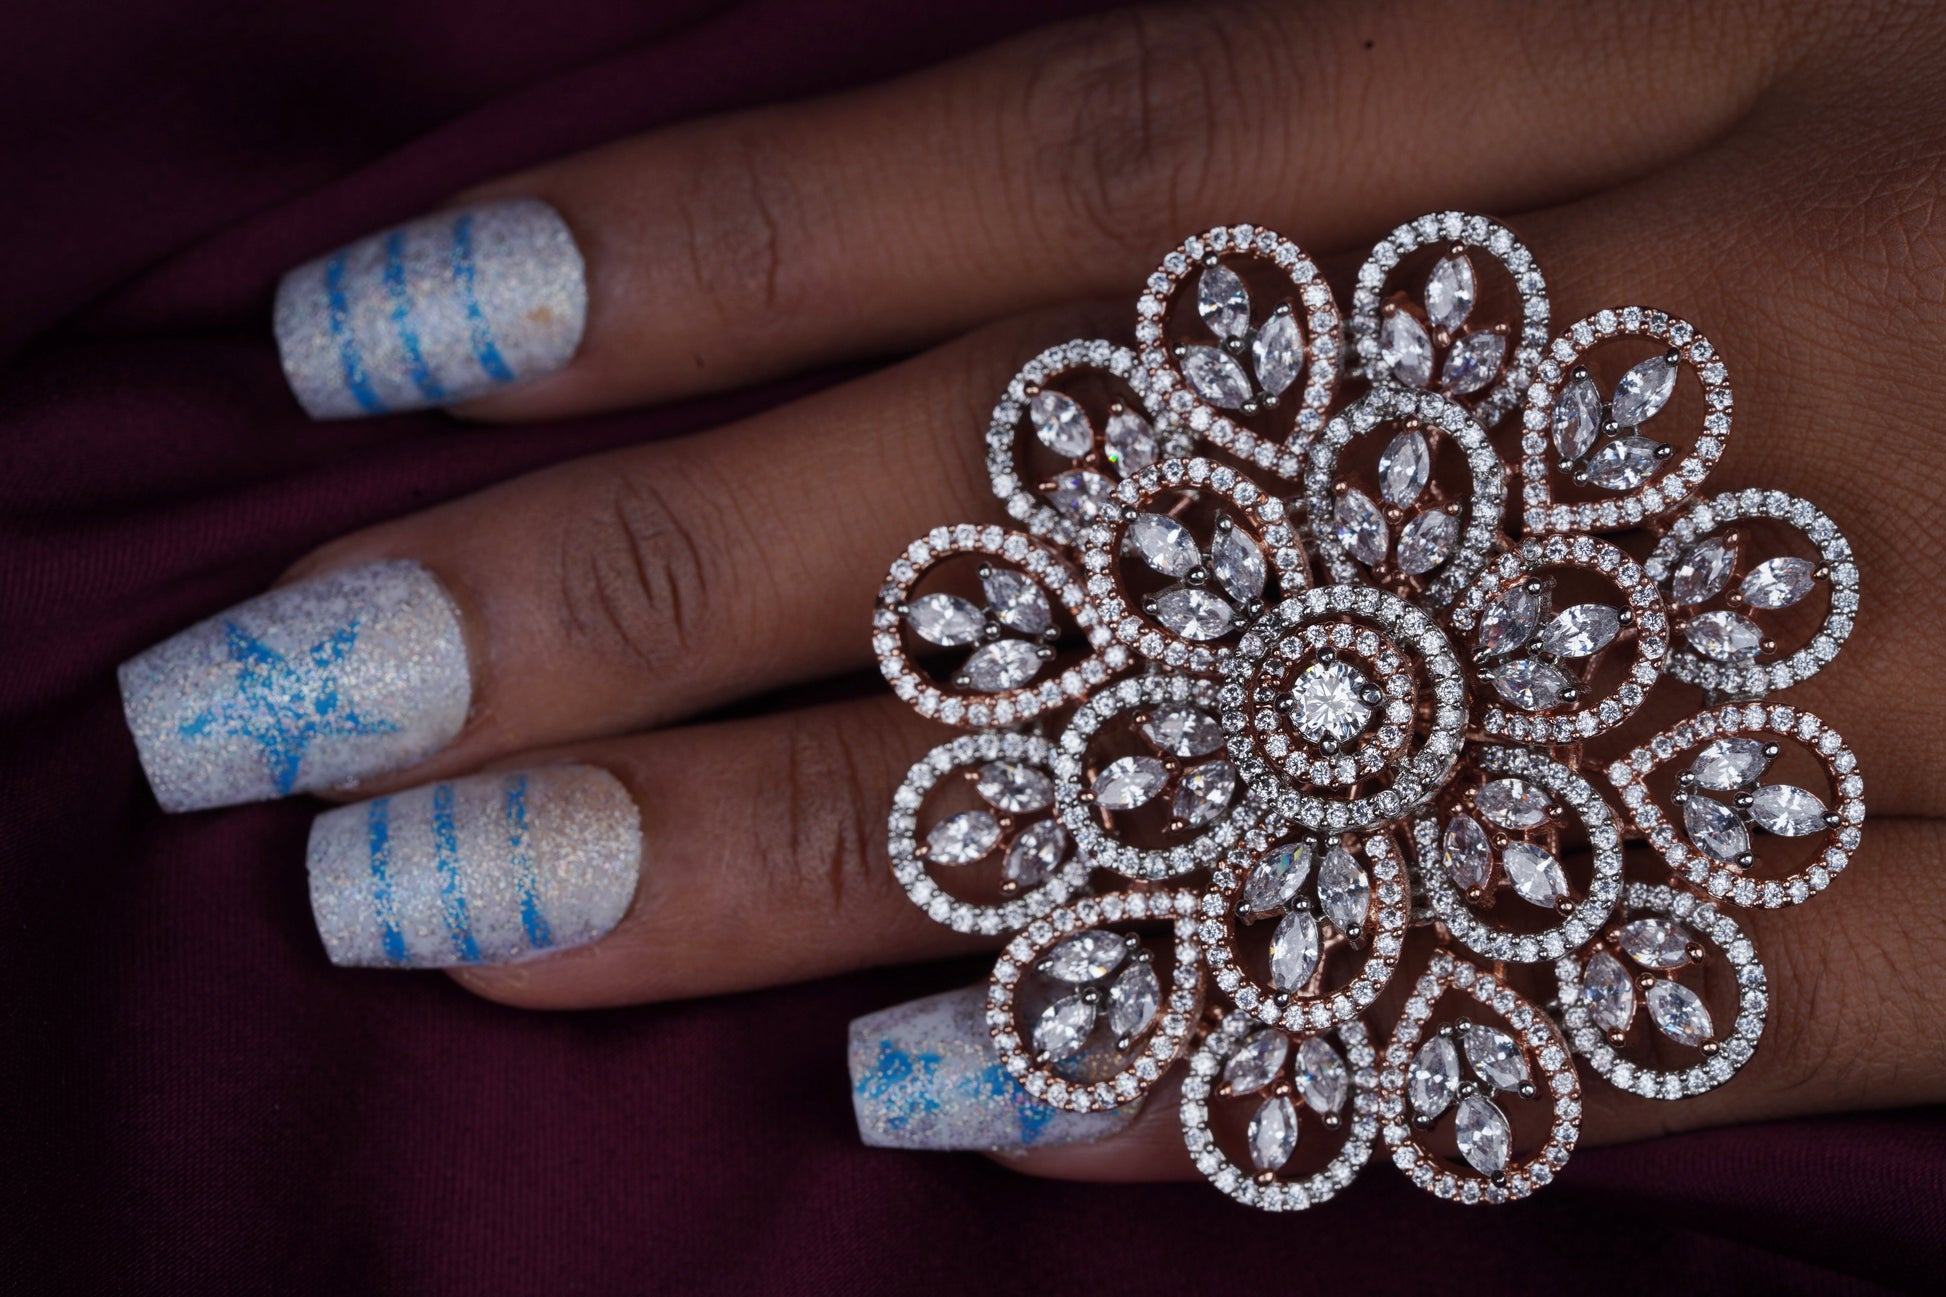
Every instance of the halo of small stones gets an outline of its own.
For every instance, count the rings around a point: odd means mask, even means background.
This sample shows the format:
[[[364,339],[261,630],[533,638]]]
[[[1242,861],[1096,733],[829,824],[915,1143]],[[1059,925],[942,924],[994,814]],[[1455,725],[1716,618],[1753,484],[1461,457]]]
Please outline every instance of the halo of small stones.
[[[1600,311],[1578,322],[1552,344],[1524,398],[1522,420],[1522,465],[1524,520],[1530,531],[1618,530],[1676,507],[1699,487],[1722,454],[1730,435],[1733,398],[1726,368],[1708,339],[1686,321],[1650,308],[1631,306]],[[1706,408],[1703,430],[1690,451],[1670,460],[1635,490],[1613,499],[1573,504],[1553,503],[1549,456],[1554,405],[1586,353],[1601,343],[1630,335],[1666,343],[1694,373],[1703,386]]]
[[[1052,745],[1042,738],[1017,733],[988,731],[959,737],[938,746],[913,765],[894,797],[888,824],[888,847],[894,875],[915,905],[935,921],[960,932],[990,935],[1015,930],[1066,901],[1084,889],[1091,866],[1085,856],[1078,851],[1037,885],[997,904],[976,904],[955,899],[935,882],[918,853],[917,814],[931,791],[953,771],[994,761],[1018,762],[1051,769]]]
[[[1825,889],[1846,866],[1859,844],[1865,812],[1856,758],[1837,732],[1812,713],[1787,706],[1749,703],[1728,705],[1692,717],[1612,763],[1607,771],[1634,826],[1662,855],[1677,876],[1706,889],[1713,898],[1749,908],[1776,908],[1803,903]],[[1806,867],[1783,879],[1755,879],[1706,856],[1667,820],[1643,783],[1648,772],[1715,738],[1766,734],[1797,743],[1813,754],[1823,766],[1839,805],[1827,819],[1825,850]]]
[[[1427,245],[1460,245],[1486,253],[1501,265],[1515,285],[1521,304],[1521,321],[1501,377],[1482,395],[1474,410],[1481,425],[1491,428],[1511,410],[1541,362],[1547,345],[1550,315],[1545,280],[1531,251],[1504,225],[1480,215],[1449,211],[1424,215],[1399,226],[1377,243],[1359,270],[1346,323],[1347,343],[1354,363],[1362,373],[1373,374],[1379,368],[1380,332],[1386,282],[1392,270],[1409,254]]]
[[[1354,1022],[1376,999],[1395,972],[1409,919],[1410,885],[1408,875],[1389,837],[1379,832],[1363,838],[1362,845],[1373,888],[1373,924],[1367,935],[1367,954],[1356,976],[1340,989],[1308,1002],[1275,991],[1246,974],[1235,957],[1236,899],[1251,869],[1276,834],[1252,832],[1250,844],[1233,849],[1213,872],[1210,889],[1202,896],[1198,937],[1206,953],[1213,980],[1240,1010],[1237,1019],[1253,1019],[1300,1034]]]
[[[1441,826],[1436,816],[1418,817],[1412,829],[1420,876],[1433,912],[1457,942],[1485,959],[1515,963],[1533,963],[1557,959],[1595,939],[1622,895],[1623,852],[1615,813],[1593,786],[1574,770],[1536,751],[1483,744],[1471,753],[1485,774],[1518,776],[1542,787],[1559,803],[1569,808],[1585,827],[1593,857],[1593,877],[1586,895],[1554,926],[1535,933],[1514,933],[1485,921],[1470,906],[1441,863]]]
[[[1682,1070],[1662,1071],[1640,1066],[1621,1056],[1591,1016],[1583,998],[1582,975],[1584,952],[1563,957],[1555,964],[1564,1024],[1575,1052],[1585,1058],[1591,1068],[1617,1088],[1648,1098],[1675,1100],[1707,1092],[1729,1081],[1753,1056],[1763,1030],[1769,1001],[1766,973],[1747,934],[1711,902],[1683,889],[1637,883],[1629,885],[1623,899],[1624,914],[1643,914],[1675,919],[1712,943],[1732,968],[1738,992],[1738,1015],[1730,1032],[1720,1040],[1719,1048],[1701,1062]]]
[[[1140,708],[1187,703],[1216,713],[1216,686],[1208,680],[1157,673],[1121,681],[1080,705],[1061,736],[1051,759],[1056,785],[1056,814],[1073,839],[1079,854],[1099,866],[1136,879],[1163,880],[1212,864],[1256,819],[1256,811],[1242,785],[1230,808],[1192,840],[1172,847],[1141,849],[1117,841],[1098,822],[1085,784],[1087,751],[1091,741],[1109,722]]]
[[[1183,1081],[1179,1114],[1186,1145],[1200,1172],[1227,1195],[1246,1205],[1272,1211],[1298,1211],[1324,1203],[1350,1184],[1369,1159],[1378,1135],[1376,1053],[1365,1025],[1354,1018],[1340,1025],[1336,1034],[1345,1054],[1350,1080],[1350,1115],[1345,1143],[1326,1166],[1306,1179],[1288,1181],[1256,1175],[1229,1159],[1216,1140],[1209,1125],[1209,1102],[1220,1086],[1223,1067],[1245,1038],[1260,1026],[1247,1015],[1235,1013],[1218,1025],[1191,1057]]]
[[[1026,721],[1048,710],[1083,697],[1129,664],[1129,654],[1098,624],[1074,569],[1044,542],[995,526],[963,525],[937,528],[910,545],[892,565],[874,613],[872,644],[882,673],[896,694],[923,715],[951,725],[970,727],[1002,726]],[[1054,677],[1000,693],[969,696],[943,688],[911,660],[902,641],[901,620],[911,592],[933,565],[959,554],[985,554],[1025,573],[1066,610],[1090,641],[1095,653]]]
[[[1032,534],[1063,544],[1071,543],[1078,523],[1057,510],[1029,486],[1018,465],[1021,430],[1035,390],[1047,387],[1066,375],[1085,370],[1098,370],[1126,383],[1137,399],[1139,411],[1150,423],[1163,457],[1189,454],[1194,440],[1155,407],[1149,375],[1132,350],[1098,339],[1080,339],[1050,347],[1029,361],[1011,380],[992,413],[986,435],[987,463],[993,493]]]
[[[1123,539],[1134,518],[1162,493],[1187,490],[1213,493],[1231,506],[1240,521],[1254,532],[1283,593],[1288,594],[1308,585],[1307,562],[1284,503],[1230,467],[1200,457],[1165,460],[1120,483],[1100,520],[1079,532],[1080,557],[1094,620],[1119,642],[1153,661],[1201,673],[1212,671],[1229,650],[1177,636],[1128,600],[1118,575]]]
[[[1434,608],[1443,608],[1480,571],[1499,536],[1506,491],[1505,468],[1481,424],[1458,403],[1442,395],[1388,384],[1377,388],[1333,418],[1312,449],[1304,478],[1313,536],[1325,566],[1339,583],[1366,581],[1365,567],[1345,551],[1330,523],[1334,510],[1334,481],[1343,449],[1354,439],[1410,418],[1440,431],[1461,446],[1472,478],[1472,489],[1466,501],[1466,521],[1454,549],[1417,601]]]
[[[1851,632],[1858,605],[1858,570],[1848,541],[1829,517],[1807,501],[1778,491],[1749,490],[1723,494],[1697,504],[1674,524],[1644,564],[1649,576],[1660,583],[1669,579],[1684,552],[1727,524],[1749,518],[1771,518],[1795,528],[1816,548],[1830,576],[1829,607],[1822,627],[1806,645],[1785,657],[1763,665],[1716,662],[1679,645],[1670,654],[1668,671],[1690,685],[1730,695],[1758,696],[1808,680],[1832,661]]]
[[[1111,893],[1087,898],[1035,920],[1009,943],[995,964],[988,988],[987,1021],[1004,1068],[1035,1098],[1048,1106],[1078,1113],[1113,1108],[1139,1099],[1188,1048],[1203,1000],[1203,966],[1195,935],[1196,892],[1181,889],[1172,891]],[[1145,1044],[1115,1076],[1090,1084],[1068,1080],[1037,1063],[1015,1020],[1014,999],[1019,980],[1055,945],[1068,936],[1112,922],[1171,920],[1176,944],[1167,1001]]]
[[[1459,658],[1435,621],[1412,604],[1372,587],[1356,585],[1316,587],[1280,604],[1276,616],[1286,630],[1278,636],[1269,617],[1243,635],[1225,667],[1226,682],[1219,696],[1229,750],[1246,784],[1276,798],[1276,812],[1305,828],[1335,832],[1365,829],[1405,814],[1431,796],[1448,780],[1462,750],[1466,719],[1465,692]],[[1293,659],[1306,651],[1303,629],[1315,621],[1343,616],[1367,619],[1394,643],[1417,659],[1432,686],[1433,726],[1416,752],[1398,754],[1391,764],[1391,786],[1352,799],[1318,797],[1308,783],[1300,787],[1258,753],[1254,736],[1283,724],[1275,705],[1250,702],[1251,681],[1272,651]]]
[[[1329,755],[1296,731],[1290,717],[1274,706],[1256,705],[1249,714],[1259,756],[1282,767],[1291,780],[1322,787],[1347,787],[1372,774],[1403,753],[1410,738],[1414,707],[1414,682],[1407,661],[1398,649],[1375,631],[1348,620],[1312,623],[1278,641],[1278,652],[1265,656],[1245,687],[1252,696],[1265,687],[1284,697],[1290,689],[1289,670],[1307,661],[1357,659],[1357,667],[1383,697],[1373,708],[1376,723],[1352,746]]]
[[[1396,1166],[1419,1187],[1442,1198],[1467,1203],[1499,1203],[1525,1197],[1549,1183],[1569,1159],[1578,1138],[1581,1111],[1579,1082],[1565,1041],[1550,1020],[1488,972],[1439,949],[1418,982],[1384,1052],[1379,1073],[1382,1133]],[[1449,987],[1461,991],[1505,1018],[1543,1079],[1541,1090],[1553,1106],[1553,1123],[1546,1143],[1526,1160],[1512,1161],[1499,1184],[1473,1171],[1456,1172],[1422,1148],[1407,1113],[1407,1079],[1412,1057],[1435,1005]]]
[[[1155,401],[1194,435],[1246,462],[1290,481],[1299,476],[1304,448],[1322,425],[1339,380],[1342,355],[1341,324],[1333,295],[1314,262],[1294,242],[1272,231],[1247,224],[1214,228],[1187,240],[1165,256],[1138,299],[1136,334],[1143,364],[1150,374]],[[1260,436],[1204,401],[1184,378],[1162,329],[1179,288],[1199,277],[1208,257],[1244,254],[1272,264],[1292,282],[1305,315],[1303,389],[1293,414],[1292,434],[1284,445]]]
[[[1495,704],[1487,707],[1478,723],[1485,734],[1531,743],[1571,743],[1605,733],[1623,724],[1639,710],[1662,671],[1670,652],[1667,615],[1658,589],[1644,568],[1614,545],[1587,535],[1552,535],[1523,542],[1517,553],[1504,554],[1475,581],[1448,616],[1454,628],[1471,632],[1491,604],[1533,573],[1555,567],[1577,567],[1597,573],[1620,590],[1632,616],[1633,655],[1626,678],[1605,697],[1577,702],[1574,709],[1548,716],[1531,715]],[[1478,690],[1482,702],[1491,696],[1489,687]]]

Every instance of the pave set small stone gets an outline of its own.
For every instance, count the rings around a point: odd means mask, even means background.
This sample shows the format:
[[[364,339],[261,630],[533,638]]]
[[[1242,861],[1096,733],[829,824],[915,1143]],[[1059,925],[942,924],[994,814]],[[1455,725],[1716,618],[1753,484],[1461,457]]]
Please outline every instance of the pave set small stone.
[[[1645,306],[1597,311],[1551,337],[1546,282],[1530,251],[1498,221],[1445,211],[1410,220],[1380,241],[1358,272],[1346,317],[1314,262],[1286,237],[1252,224],[1210,228],[1166,254],[1137,301],[1133,348],[1089,338],[1047,348],[1012,379],[985,429],[990,485],[1014,524],[937,527],[895,559],[877,598],[872,645],[892,690],[921,714],[963,731],[926,754],[894,794],[887,839],[896,881],[935,922],[1005,943],[988,982],[987,1025],[1024,1102],[1081,1113],[1137,1103],[1180,1064],[1182,1137],[1198,1170],[1232,1199],[1267,1210],[1301,1210],[1341,1193],[1381,1147],[1415,1186],[1460,1204],[1524,1198],[1560,1174],[1581,1133],[1581,1065],[1632,1096],[1676,1100],[1728,1083],[1753,1055],[1769,1014],[1767,973],[1733,911],[1801,905],[1829,887],[1860,847],[1864,789],[1852,750],[1822,718],[1771,697],[1831,664],[1856,620],[1858,569],[1844,534],[1809,502],[1771,490],[1701,494],[1729,439],[1733,402],[1724,360],[1691,323]],[[1645,739],[1621,738],[1655,696],[1700,689],[1690,716]],[[1522,995],[1538,971],[1558,992],[1545,1006]],[[1597,533],[1648,531],[1639,547]]]

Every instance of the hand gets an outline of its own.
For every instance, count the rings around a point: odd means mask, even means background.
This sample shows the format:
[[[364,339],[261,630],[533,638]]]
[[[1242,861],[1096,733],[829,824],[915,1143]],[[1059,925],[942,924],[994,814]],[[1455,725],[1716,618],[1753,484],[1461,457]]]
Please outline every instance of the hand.
[[[1936,965],[1946,908],[1927,883],[1941,862],[1940,700],[1922,686],[1946,664],[1933,506],[1946,482],[1930,443],[1942,335],[1940,19],[1928,10],[1755,4],[1677,11],[1444,10],[1407,3],[1316,12],[1273,6],[1140,10],[1045,32],[883,88],[669,129],[513,177],[455,200],[478,214],[462,236],[450,214],[401,236],[396,275],[385,240],[293,276],[280,310],[280,341],[300,396],[324,415],[451,401],[477,419],[549,418],[727,388],[833,361],[915,350],[914,359],[711,434],[569,463],[338,541],[298,563],[276,593],[129,664],[123,687],[152,782],[172,810],[343,785],[382,800],[326,813],[312,843],[313,894],[328,949],[339,961],[448,965],[470,990],[513,1004],[554,1009],[701,995],[975,948],[917,913],[890,878],[883,846],[888,793],[941,732],[885,697],[678,728],[688,717],[865,666],[871,601],[888,557],[941,520],[1003,520],[985,480],[979,429],[1010,373],[1045,344],[1122,325],[1131,290],[1182,235],[1220,221],[1258,218],[1315,250],[1355,248],[1417,211],[1457,208],[1504,215],[1540,257],[1559,322],[1623,300],[1657,303],[1704,324],[1737,371],[1739,437],[1711,486],[1767,485],[1812,498],[1847,530],[1865,576],[1866,622],[1837,667],[1791,693],[1847,734],[1872,782],[1870,845],[1862,861],[1808,911],[1745,915],[1772,976],[1772,1033],[1736,1083],[1688,1104],[1651,1106],[1590,1084],[1586,1139],[1627,1139],[1685,1125],[1939,1099],[1946,1082]],[[1063,1118],[1018,1165],[1050,1174],[1126,1179],[1187,1173],[1171,1103],[1154,1101],[1140,1119]],[[937,1085],[981,1063],[953,1005],[896,1019],[947,1059]],[[932,1129],[939,1144],[1026,1143],[1006,1098]],[[856,1078],[868,1128],[878,1087],[869,1047]]]

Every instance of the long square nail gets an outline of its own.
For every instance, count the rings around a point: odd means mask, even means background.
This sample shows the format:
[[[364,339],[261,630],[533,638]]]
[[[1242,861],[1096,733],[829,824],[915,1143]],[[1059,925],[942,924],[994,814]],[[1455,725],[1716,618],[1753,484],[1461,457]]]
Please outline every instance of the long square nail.
[[[642,841],[637,805],[617,779],[598,767],[564,766],[503,774],[486,774],[444,782],[329,811],[315,820],[307,854],[314,919],[333,964],[425,968],[512,962],[591,942],[613,929],[633,899],[641,863]]]
[[[291,271],[279,285],[274,324],[284,370],[299,404],[315,419],[343,419],[459,403],[560,369],[572,358],[583,336],[587,299],[583,259],[568,227],[553,207],[535,199],[510,199],[441,212],[374,235]]]
[[[118,672],[124,708],[145,772],[161,806],[172,812],[270,799],[301,791],[333,788],[413,764],[447,744],[465,724],[471,693],[470,669],[457,611],[432,574],[411,560],[388,560],[325,574],[260,596],[190,628],[123,664]]]
[[[855,1113],[862,1140],[866,1145],[907,1149],[1008,1151],[1098,1140],[1124,1129],[1140,1105],[1082,1114],[1055,1109],[1032,1098],[1001,1065],[985,1021],[985,988],[982,984],[917,1000],[856,1019],[851,1025],[849,1059]]]

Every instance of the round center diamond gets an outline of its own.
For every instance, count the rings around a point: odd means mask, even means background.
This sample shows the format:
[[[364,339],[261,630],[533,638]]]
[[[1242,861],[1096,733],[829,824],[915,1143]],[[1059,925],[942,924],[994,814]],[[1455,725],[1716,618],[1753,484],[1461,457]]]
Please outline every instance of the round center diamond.
[[[1297,729],[1310,742],[1341,747],[1366,729],[1375,711],[1365,696],[1372,688],[1370,681],[1361,673],[1339,660],[1314,662],[1298,676],[1293,691],[1297,706]]]

